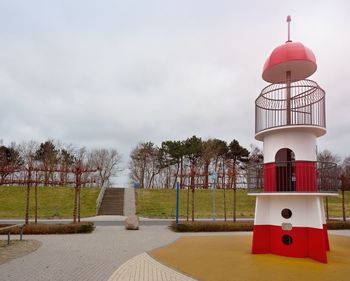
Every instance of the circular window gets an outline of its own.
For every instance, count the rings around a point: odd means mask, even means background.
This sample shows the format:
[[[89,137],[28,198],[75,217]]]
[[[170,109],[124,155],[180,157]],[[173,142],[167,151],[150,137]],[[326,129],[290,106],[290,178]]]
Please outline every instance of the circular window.
[[[286,208],[282,210],[281,213],[282,217],[286,219],[289,219],[292,215],[292,211],[290,209]]]
[[[291,245],[293,242],[293,240],[291,236],[289,235],[283,235],[282,238],[282,242],[286,245]]]

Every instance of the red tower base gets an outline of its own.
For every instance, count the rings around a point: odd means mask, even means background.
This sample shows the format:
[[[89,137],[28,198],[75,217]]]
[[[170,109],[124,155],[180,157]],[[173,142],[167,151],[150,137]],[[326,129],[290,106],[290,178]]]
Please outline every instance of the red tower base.
[[[269,253],[278,255],[299,258],[310,258],[323,263],[327,263],[327,251],[330,251],[323,201],[324,196],[336,196],[336,194],[324,193],[313,193],[309,192],[299,193],[294,192],[277,193],[260,193],[250,194],[256,196],[256,203],[253,238],[252,249],[252,254],[265,254]]]
[[[330,251],[327,229],[327,225],[323,224],[323,229],[304,227],[293,227],[293,229],[289,231],[283,230],[280,226],[268,225],[254,225],[253,241],[252,246],[252,254],[265,254],[269,253],[284,256],[302,258],[310,258],[327,264],[327,251]],[[293,237],[293,243],[286,245],[283,241],[284,234]]]

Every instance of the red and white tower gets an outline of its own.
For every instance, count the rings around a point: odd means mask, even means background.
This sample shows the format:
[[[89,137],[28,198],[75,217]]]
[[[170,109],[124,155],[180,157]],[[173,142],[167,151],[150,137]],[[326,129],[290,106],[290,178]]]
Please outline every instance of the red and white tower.
[[[264,176],[264,191],[260,193],[253,193],[256,197],[256,204],[252,250],[253,254],[269,253],[292,257],[308,257],[326,263],[329,246],[323,201],[324,196],[335,195],[330,192],[334,186],[332,181],[326,172],[331,165],[327,163],[317,163],[316,139],[326,133],[325,104],[325,92],[316,82],[306,79],[315,72],[317,67],[315,57],[312,51],[301,43],[290,41],[289,31],[290,17],[288,15],[288,41],[274,49],[263,67],[262,78],[271,84],[264,88],[256,101],[256,139],[263,142],[264,160],[263,170]]]

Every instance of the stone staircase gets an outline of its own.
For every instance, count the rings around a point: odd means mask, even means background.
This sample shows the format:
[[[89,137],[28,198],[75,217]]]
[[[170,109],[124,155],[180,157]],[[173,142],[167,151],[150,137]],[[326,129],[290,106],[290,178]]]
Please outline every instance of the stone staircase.
[[[124,215],[124,189],[122,188],[107,188],[104,193],[101,205],[98,211],[98,215]]]

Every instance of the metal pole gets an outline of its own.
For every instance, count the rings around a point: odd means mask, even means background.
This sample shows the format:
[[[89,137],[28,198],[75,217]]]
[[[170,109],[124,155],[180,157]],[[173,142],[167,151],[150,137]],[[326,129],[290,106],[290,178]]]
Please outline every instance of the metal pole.
[[[23,227],[24,227],[22,224],[20,231],[20,239],[22,242],[23,238]]]
[[[286,74],[286,79],[287,95],[286,100],[287,104],[286,105],[287,125],[290,125],[291,123],[291,71],[287,71]]]
[[[290,37],[290,28],[291,16],[289,15],[287,16],[288,30],[288,41],[286,42],[291,42]]]
[[[216,181],[214,178],[213,185],[212,200],[213,208],[212,206],[213,214],[213,221],[217,220],[216,219],[216,206],[215,197],[215,193],[216,185],[215,187]]]
[[[178,224],[178,219],[179,203],[179,191],[180,185],[179,187],[179,182],[177,182],[176,185],[176,224]]]

